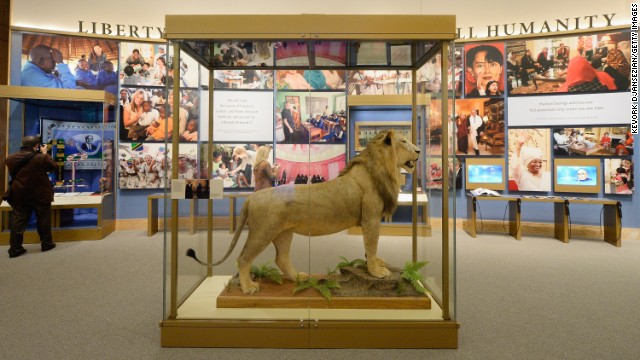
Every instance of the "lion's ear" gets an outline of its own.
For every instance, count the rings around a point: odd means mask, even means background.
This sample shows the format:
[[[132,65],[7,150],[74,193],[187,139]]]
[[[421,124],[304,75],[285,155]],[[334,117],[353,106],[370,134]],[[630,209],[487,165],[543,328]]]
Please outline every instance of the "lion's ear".
[[[393,130],[389,130],[387,133],[386,138],[385,136],[384,142],[386,145],[390,145],[392,144],[393,136]]]

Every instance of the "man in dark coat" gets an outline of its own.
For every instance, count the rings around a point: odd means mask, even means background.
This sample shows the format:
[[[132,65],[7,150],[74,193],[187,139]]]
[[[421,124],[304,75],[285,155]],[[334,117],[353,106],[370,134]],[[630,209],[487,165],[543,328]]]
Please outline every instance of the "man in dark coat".
[[[25,254],[26,250],[22,245],[24,233],[31,215],[35,211],[37,223],[37,230],[40,238],[42,251],[52,250],[57,245],[52,241],[51,228],[51,206],[54,196],[53,188],[47,174],[58,169],[58,165],[47,152],[47,145],[42,145],[38,152],[39,136],[27,136],[22,139],[22,147],[19,151],[8,156],[5,162],[12,177],[11,188],[11,205],[13,209],[11,223],[10,246],[8,251],[10,259]]]

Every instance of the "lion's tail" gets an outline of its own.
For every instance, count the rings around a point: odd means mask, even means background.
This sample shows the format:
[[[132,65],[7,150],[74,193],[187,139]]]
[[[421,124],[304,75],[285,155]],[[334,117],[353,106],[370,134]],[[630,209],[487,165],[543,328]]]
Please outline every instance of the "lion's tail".
[[[202,265],[209,267],[217,266],[225,261],[230,255],[234,249],[236,245],[244,227],[246,224],[248,218],[249,198],[244,203],[242,208],[238,225],[236,229],[231,243],[228,249],[226,254],[219,260],[213,263],[207,263],[200,260],[196,257],[195,251],[191,248],[187,250],[187,256],[191,257],[195,260]]]

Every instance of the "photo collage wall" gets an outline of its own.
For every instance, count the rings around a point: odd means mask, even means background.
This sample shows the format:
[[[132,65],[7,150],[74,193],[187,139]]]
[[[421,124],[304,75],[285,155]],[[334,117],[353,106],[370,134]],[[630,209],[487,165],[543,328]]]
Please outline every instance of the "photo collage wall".
[[[542,38],[457,45],[454,51],[454,71],[451,89],[455,95],[455,117],[449,115],[450,143],[455,143],[457,157],[463,161],[467,157],[504,157],[507,164],[505,174],[509,191],[553,192],[559,175],[567,177],[567,172],[554,159],[573,158],[591,158],[602,172],[598,184],[605,194],[631,194],[633,190],[633,140],[628,123],[628,105],[630,81],[630,34],[627,30],[567,36],[550,36]],[[425,93],[440,91],[440,69],[428,63],[418,71],[418,90]],[[440,121],[429,128],[431,159],[440,155]],[[432,119],[439,119],[440,102],[433,99],[430,110]],[[437,161],[433,161],[436,174],[441,172]],[[434,57],[431,62],[435,64],[440,60]],[[575,168],[575,179],[580,169]]]
[[[449,89],[456,97],[455,116],[449,116],[450,140],[459,157],[504,157],[508,165],[505,174],[510,191],[553,191],[556,158],[598,158],[602,170],[604,194],[626,194],[633,191],[633,138],[629,131],[626,112],[630,81],[630,33],[626,30],[514,40],[459,44],[454,48]],[[220,70],[214,71],[214,143],[231,159],[236,146],[243,146],[249,157],[259,144],[277,144],[270,157],[276,162],[303,156],[314,158],[312,152],[337,155],[340,151],[319,151],[324,147],[337,146],[346,153],[346,135],[350,130],[347,115],[347,96],[410,94],[411,90],[411,71],[381,69],[390,65],[405,66],[411,48],[399,43],[390,47],[383,42],[362,42],[355,49],[344,41],[290,42],[227,42],[215,44],[213,62]],[[113,41],[78,37],[23,33],[19,78],[12,78],[12,85],[103,90],[116,94],[120,107],[118,161],[121,176],[132,178],[117,182],[123,190],[160,187],[151,172],[175,153],[181,160],[181,177],[187,179],[204,177],[203,163],[207,155],[197,150],[199,141],[208,137],[206,124],[200,124],[200,115],[206,91],[199,90],[199,64],[185,54],[181,54],[179,128],[172,129],[172,92],[166,93],[165,85],[173,86],[172,57],[167,55],[165,44]],[[441,59],[439,53],[416,72],[417,91],[421,93],[439,92],[441,88]],[[355,148],[363,149],[371,132],[384,127],[410,131],[410,127],[399,121],[389,124],[362,123],[352,127]],[[297,176],[327,180],[334,172],[324,168],[315,172],[297,167],[294,175],[279,169],[279,179],[294,183]],[[438,156],[442,124],[431,123],[428,130],[430,160]],[[177,151],[161,146],[174,130],[178,132],[181,145]],[[345,72],[331,67],[362,64],[367,70]],[[425,176],[437,188],[437,175],[442,171],[434,160],[433,176]],[[542,179],[539,186],[528,186],[521,176]],[[273,65],[299,67],[291,70],[265,70],[260,68]],[[433,99],[430,119],[438,119],[439,104]],[[53,65],[43,70],[34,60],[45,58]],[[334,163],[333,158],[326,155],[313,161]],[[320,70],[299,70],[306,66],[318,66]],[[228,188],[243,188],[234,180]],[[238,166],[230,162],[223,167]]]
[[[224,69],[214,70],[214,126],[213,141],[214,177],[223,178],[225,190],[251,190],[255,184],[252,174],[252,166],[260,146],[270,146],[269,162],[277,167],[277,185],[321,182],[337,177],[346,162],[347,114],[346,110],[346,71],[339,70],[263,70],[258,67],[269,65],[302,67],[309,66],[309,46],[313,47],[315,63],[322,66],[346,65],[346,44],[342,42],[317,42],[312,44],[293,42],[265,43],[256,42],[227,42],[215,44],[214,63]],[[239,66],[248,67],[255,65],[256,69],[234,69]]]
[[[184,53],[180,53],[180,83],[179,128],[174,129],[171,119],[173,115],[173,72],[173,57],[166,53],[166,44],[121,42],[120,47],[120,56],[118,77],[120,85],[118,96],[120,111],[119,136],[120,140],[119,151],[119,185],[121,189],[139,189],[162,188],[169,185],[163,183],[161,174],[170,173],[171,159],[174,155],[179,157],[179,179],[197,179],[200,175],[197,147],[197,143],[200,139],[199,64]],[[165,147],[165,141],[171,142],[174,131],[178,131],[180,144],[178,151]],[[167,94],[167,84],[170,90]]]

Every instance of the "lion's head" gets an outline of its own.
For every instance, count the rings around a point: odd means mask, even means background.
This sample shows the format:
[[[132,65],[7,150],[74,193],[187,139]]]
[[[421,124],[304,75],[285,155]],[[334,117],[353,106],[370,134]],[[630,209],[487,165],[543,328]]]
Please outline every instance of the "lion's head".
[[[402,135],[397,133],[393,133],[396,139],[395,142],[395,146],[398,166],[401,167],[408,172],[413,172],[416,166],[417,161],[420,150],[417,146],[412,143]]]
[[[391,130],[378,133],[374,139],[367,143],[366,149],[356,157],[350,161],[340,174],[346,174],[353,167],[360,164],[364,165],[369,173],[377,191],[384,201],[384,213],[389,214],[393,213],[397,206],[397,198],[400,186],[398,178],[400,167],[411,173],[415,169],[419,154],[420,149],[409,141],[402,135]]]

